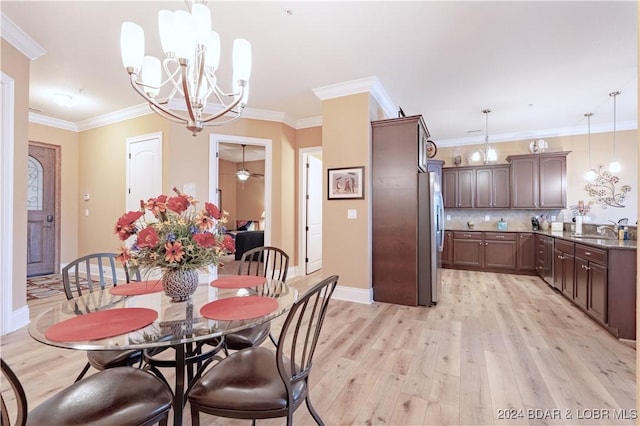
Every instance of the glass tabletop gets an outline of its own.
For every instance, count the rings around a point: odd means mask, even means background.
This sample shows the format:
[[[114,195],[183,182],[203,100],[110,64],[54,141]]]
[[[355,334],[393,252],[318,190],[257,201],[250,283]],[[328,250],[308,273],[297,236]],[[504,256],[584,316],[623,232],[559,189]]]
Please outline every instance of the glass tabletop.
[[[208,339],[239,331],[271,320],[285,313],[290,309],[297,297],[297,291],[282,281],[266,279],[266,283],[254,287],[221,289],[204,283],[200,284],[189,300],[182,302],[174,302],[162,292],[126,296],[110,294],[109,289],[92,292],[50,308],[38,316],[29,326],[29,333],[35,339],[46,344],[59,347],[83,350],[108,350],[139,349],[171,346]],[[121,313],[123,308],[140,308],[157,312],[157,318],[150,324],[136,330],[101,339],[68,341],[50,340],[45,334],[50,327],[71,319],[77,324],[80,315],[119,309]],[[200,310],[206,305],[219,300],[245,296],[260,296],[275,300],[278,304],[271,303],[275,309],[268,314],[246,319],[224,320],[210,319],[201,315]]]

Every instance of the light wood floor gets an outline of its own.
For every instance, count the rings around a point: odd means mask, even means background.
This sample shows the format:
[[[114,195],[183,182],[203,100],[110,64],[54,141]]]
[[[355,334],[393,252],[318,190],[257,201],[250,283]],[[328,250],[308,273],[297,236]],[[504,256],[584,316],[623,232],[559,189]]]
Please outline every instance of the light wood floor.
[[[311,395],[315,407],[328,425],[387,425],[600,424],[636,424],[635,420],[616,420],[616,416],[634,417],[636,402],[635,350],[631,345],[617,341],[536,277],[444,270],[443,297],[437,306],[416,308],[379,303],[365,306],[333,299],[315,359]],[[84,353],[46,346],[33,340],[24,329],[2,338],[2,356],[14,369],[24,384],[30,403],[34,406],[50,394],[71,383],[85,362]],[[233,421],[202,415],[202,425],[249,425],[247,421]],[[295,425],[314,424],[304,405],[295,414]],[[51,298],[30,304],[32,316],[61,299]],[[302,290],[321,278],[317,274],[306,279],[292,278],[291,283]],[[258,425],[282,425],[282,420],[263,420]],[[185,424],[191,424],[187,407]]]

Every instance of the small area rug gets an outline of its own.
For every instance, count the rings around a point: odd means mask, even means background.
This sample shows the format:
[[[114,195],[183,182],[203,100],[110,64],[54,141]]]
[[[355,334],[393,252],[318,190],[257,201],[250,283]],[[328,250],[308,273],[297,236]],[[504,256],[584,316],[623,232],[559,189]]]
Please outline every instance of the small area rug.
[[[62,278],[60,274],[54,274],[50,275],[46,275],[27,278],[27,284],[26,288],[27,296],[27,300],[41,299],[64,294],[64,290]],[[88,288],[88,285],[81,283],[82,288]]]

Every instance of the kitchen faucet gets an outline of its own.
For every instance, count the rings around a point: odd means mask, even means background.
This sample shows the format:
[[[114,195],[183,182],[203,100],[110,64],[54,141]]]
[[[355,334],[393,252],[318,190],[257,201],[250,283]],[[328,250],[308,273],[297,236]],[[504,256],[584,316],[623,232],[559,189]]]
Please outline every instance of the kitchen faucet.
[[[617,224],[613,223],[615,224],[612,226],[606,225],[602,225],[597,227],[596,230],[598,234],[604,235],[604,231],[608,230],[608,231],[612,232],[615,237],[618,237],[618,228]]]

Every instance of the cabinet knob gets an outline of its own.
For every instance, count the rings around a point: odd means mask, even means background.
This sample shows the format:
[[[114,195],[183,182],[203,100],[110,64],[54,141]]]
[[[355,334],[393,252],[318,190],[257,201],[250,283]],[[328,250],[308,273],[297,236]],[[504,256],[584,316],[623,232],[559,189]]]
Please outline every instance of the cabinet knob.
[[[586,257],[587,256],[590,256],[591,254],[591,252],[585,252]]]
[[[486,246],[488,246],[488,243],[485,243]]]

